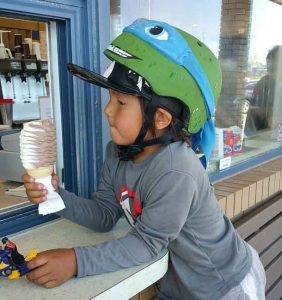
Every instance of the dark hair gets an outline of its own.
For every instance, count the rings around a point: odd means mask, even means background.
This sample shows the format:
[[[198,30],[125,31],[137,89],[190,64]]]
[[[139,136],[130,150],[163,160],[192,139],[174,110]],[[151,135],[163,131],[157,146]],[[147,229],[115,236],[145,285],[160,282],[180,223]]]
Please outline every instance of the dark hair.
[[[266,58],[267,60],[272,59],[276,58],[274,57],[280,52],[278,51],[282,51],[282,47],[281,45],[277,45],[275,46],[271,49],[269,51]]]
[[[178,120],[174,117],[173,117],[171,122],[170,127],[171,128],[175,131],[175,137],[174,141],[181,141],[186,142],[191,148],[192,144],[191,141],[192,135],[186,130],[184,126],[180,129],[176,129],[175,126],[176,122],[182,122]]]
[[[270,49],[266,57],[267,66],[267,70],[268,72],[272,72],[277,71],[278,58],[279,52],[282,52],[282,46],[280,45],[276,45],[278,46],[274,46],[271,50]]]
[[[158,107],[162,108],[169,112],[172,116],[172,120],[168,128],[171,128],[175,132],[175,136],[174,141],[181,141],[186,142],[191,147],[191,134],[185,129],[188,127],[189,117],[189,110],[187,106],[177,99],[168,98],[168,97],[161,98],[161,103]],[[139,97],[139,99],[144,120],[148,121],[151,125],[150,129],[154,137],[156,137],[156,130],[154,120],[154,116],[150,118],[146,115],[147,106],[149,105],[147,100]],[[174,108],[172,112],[172,107]]]

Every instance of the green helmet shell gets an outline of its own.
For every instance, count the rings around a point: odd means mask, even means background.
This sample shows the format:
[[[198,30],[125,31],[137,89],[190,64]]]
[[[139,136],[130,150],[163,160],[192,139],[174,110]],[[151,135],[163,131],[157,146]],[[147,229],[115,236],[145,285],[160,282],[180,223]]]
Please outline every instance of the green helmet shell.
[[[153,91],[160,96],[173,97],[179,99],[188,106],[190,114],[189,124],[187,129],[191,133],[195,133],[199,131],[208,118],[206,107],[201,89],[193,77],[184,66],[176,63],[168,58],[155,48],[141,38],[129,32],[122,32],[103,53],[109,58],[133,70],[141,76],[150,84]],[[215,105],[220,93],[222,80],[219,62],[209,48],[193,36],[179,29],[174,28],[179,32],[191,49],[202,68],[209,82],[214,99]]]

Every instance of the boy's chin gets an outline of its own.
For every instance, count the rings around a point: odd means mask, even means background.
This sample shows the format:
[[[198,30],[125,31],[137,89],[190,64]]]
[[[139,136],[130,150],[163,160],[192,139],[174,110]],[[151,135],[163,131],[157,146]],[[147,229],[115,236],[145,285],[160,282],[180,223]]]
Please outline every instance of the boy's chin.
[[[134,144],[135,141],[125,141],[124,139],[118,138],[112,135],[111,136],[111,140],[117,145],[124,146],[128,146]]]
[[[123,143],[116,141],[112,139],[112,140],[116,145],[121,146],[129,146],[133,144],[134,143]]]
[[[134,144],[134,142],[130,143],[131,142],[126,142],[119,139],[116,139],[111,137],[112,141],[117,145],[122,146],[128,146]]]

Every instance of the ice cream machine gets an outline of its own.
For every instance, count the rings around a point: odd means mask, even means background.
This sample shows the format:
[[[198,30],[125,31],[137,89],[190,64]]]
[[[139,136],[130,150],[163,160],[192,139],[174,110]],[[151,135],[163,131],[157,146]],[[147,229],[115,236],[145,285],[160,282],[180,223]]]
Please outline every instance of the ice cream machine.
[[[40,110],[40,97],[45,96],[49,96],[48,81],[48,62],[45,55],[41,55],[39,42],[28,37],[19,33],[8,31],[0,30],[0,99],[12,101],[12,128],[7,129],[1,118],[0,119],[0,178],[15,181],[21,181],[21,176],[24,171],[20,160],[19,145],[19,131],[24,123],[28,121],[41,119]],[[3,39],[2,34],[6,34],[6,39]],[[8,42],[4,44],[3,40]]]
[[[13,123],[21,123],[30,120],[40,119],[39,98],[41,96],[47,96],[46,82],[48,71],[48,64],[46,60],[41,60],[39,43],[34,41],[30,38],[23,38],[21,34],[10,34],[10,37],[14,39],[14,46],[12,50],[5,47],[3,40],[3,34],[8,34],[11,32],[0,30],[0,98],[7,99],[13,99]]]
[[[38,61],[35,59],[24,59],[20,60],[14,59],[0,59],[0,98],[9,99],[13,99],[13,123],[19,123],[30,120],[40,119],[39,100],[39,96],[47,96],[46,82],[46,78],[48,71],[48,66],[47,61]]]

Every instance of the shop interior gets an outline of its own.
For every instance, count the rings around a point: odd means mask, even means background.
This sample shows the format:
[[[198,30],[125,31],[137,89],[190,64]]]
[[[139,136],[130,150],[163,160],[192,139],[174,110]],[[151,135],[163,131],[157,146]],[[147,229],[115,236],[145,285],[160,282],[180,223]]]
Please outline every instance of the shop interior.
[[[22,186],[21,177],[25,173],[20,160],[19,135],[24,122],[51,117],[51,110],[48,75],[47,23],[20,19],[16,19],[0,17],[0,123],[0,213],[4,212],[8,209],[25,205],[29,202],[26,197],[24,190]]]

